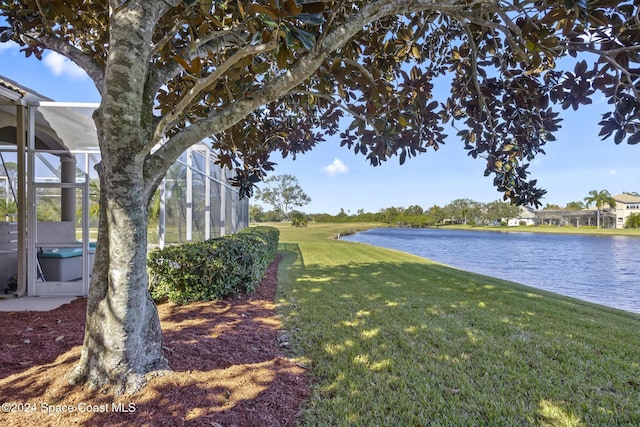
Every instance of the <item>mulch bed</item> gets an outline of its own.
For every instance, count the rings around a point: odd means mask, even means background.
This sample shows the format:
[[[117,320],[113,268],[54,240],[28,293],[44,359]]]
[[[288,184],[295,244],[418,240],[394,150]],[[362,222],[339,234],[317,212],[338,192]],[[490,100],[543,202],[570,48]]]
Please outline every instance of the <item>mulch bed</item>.
[[[281,346],[281,324],[274,311],[277,267],[282,257],[278,255],[255,293],[234,299],[177,306],[169,303],[158,306],[163,332],[165,353],[173,372],[152,378],[141,392],[128,396],[113,396],[106,390],[91,391],[85,388],[69,386],[65,377],[79,359],[84,330],[86,300],[81,298],[49,312],[13,312],[0,314],[0,403],[14,403],[0,411],[0,426],[78,425],[107,426],[147,425],[152,426],[289,426],[295,424],[301,403],[309,397],[309,377],[303,366],[286,356]]]

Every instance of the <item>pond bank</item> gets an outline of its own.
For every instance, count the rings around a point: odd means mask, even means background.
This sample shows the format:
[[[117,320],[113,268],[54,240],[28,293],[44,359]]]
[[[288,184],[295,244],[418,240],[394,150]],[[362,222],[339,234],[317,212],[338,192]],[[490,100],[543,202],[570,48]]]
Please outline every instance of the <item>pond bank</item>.
[[[601,229],[582,227],[569,227],[547,226],[518,226],[510,227],[506,226],[502,227],[484,226],[456,225],[445,225],[447,226],[433,227],[430,228],[447,229],[457,229],[473,231],[479,231],[514,232],[542,233],[553,234],[572,234],[591,235],[614,236],[612,235],[635,237],[640,237],[640,229]]]
[[[614,235],[586,235],[580,234],[564,235],[556,234],[487,232],[479,233],[474,230],[456,228],[428,229],[385,228],[367,230],[356,235],[344,237],[349,240],[403,251],[465,270],[513,281],[537,288],[633,312],[640,312],[640,264],[636,258],[640,250],[640,239]]]
[[[281,252],[285,256],[278,273],[278,309],[290,334],[291,351],[313,370],[313,392],[302,413],[301,425],[544,425],[565,426],[588,425],[640,425],[640,411],[638,407],[640,338],[632,332],[640,329],[640,316],[496,279],[450,268],[403,252],[331,239],[341,228],[311,224],[306,228],[281,227]]]

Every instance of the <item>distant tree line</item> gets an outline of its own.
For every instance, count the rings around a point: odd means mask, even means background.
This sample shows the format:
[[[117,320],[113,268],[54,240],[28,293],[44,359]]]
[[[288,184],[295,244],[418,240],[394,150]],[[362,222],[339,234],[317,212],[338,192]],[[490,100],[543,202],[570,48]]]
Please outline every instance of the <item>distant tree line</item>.
[[[379,222],[403,226],[420,227],[437,226],[441,224],[499,225],[519,216],[520,208],[508,202],[498,200],[488,203],[481,203],[468,198],[457,199],[442,207],[435,205],[425,210],[420,205],[412,205],[408,207],[394,207],[384,208],[376,213],[365,212],[361,208],[356,214],[346,213],[343,208],[337,215],[322,213],[308,215],[291,208],[302,207],[312,200],[302,189],[298,183],[297,178],[291,175],[275,175],[265,180],[262,187],[256,193],[256,199],[272,206],[273,210],[265,212],[261,206],[255,205],[250,206],[250,219],[254,222],[268,222],[290,220],[294,226],[306,226],[309,220],[320,222]],[[563,208],[555,204],[547,204],[542,210],[561,210],[574,211],[586,209],[595,204],[597,216],[596,227],[600,229],[600,218],[605,208],[615,208],[616,204],[615,200],[607,190],[593,190],[581,201],[571,201]],[[638,228],[640,222],[640,218],[632,217],[625,223],[626,227]],[[637,192],[623,192],[626,194],[640,197]]]
[[[488,203],[483,203],[464,198],[466,199],[457,199],[442,207],[435,205],[429,208],[425,209],[418,205],[412,205],[408,207],[391,207],[380,209],[377,213],[365,212],[362,208],[354,214],[348,213],[343,209],[336,215],[324,213],[308,214],[308,219],[317,222],[379,222],[403,226],[419,227],[436,226],[444,224],[493,225],[498,225],[518,216],[520,208],[504,201],[495,201]],[[281,212],[275,211],[265,211],[259,206],[251,206],[250,211],[251,219],[256,222],[271,221],[279,221],[285,219]]]

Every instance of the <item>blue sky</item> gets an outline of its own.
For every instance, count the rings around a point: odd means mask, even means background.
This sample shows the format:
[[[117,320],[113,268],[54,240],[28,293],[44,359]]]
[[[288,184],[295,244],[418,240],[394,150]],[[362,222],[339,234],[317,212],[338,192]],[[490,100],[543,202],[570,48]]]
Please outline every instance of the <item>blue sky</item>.
[[[309,213],[338,213],[341,208],[354,214],[359,208],[374,213],[384,207],[418,205],[427,208],[436,204],[442,206],[457,198],[469,198],[486,203],[502,197],[494,188],[491,177],[484,177],[484,160],[470,158],[452,131],[446,143],[438,152],[431,151],[410,160],[400,167],[396,158],[376,168],[369,166],[365,158],[339,146],[339,141],[329,139],[309,153],[298,156],[296,160],[273,158],[278,164],[275,174],[293,174],[313,202],[301,209]],[[532,175],[548,192],[542,202],[564,206],[567,202],[582,200],[590,190],[608,190],[613,194],[629,191],[640,191],[640,147],[623,144],[616,147],[612,140],[601,141],[597,124],[608,106],[603,99],[576,112],[564,111],[561,131],[556,134],[558,140],[545,146],[546,155],[537,157],[530,168]],[[24,57],[15,45],[0,42],[0,74],[57,101],[74,102],[99,102],[100,98],[91,80],[71,62],[55,53],[46,52],[42,61]]]

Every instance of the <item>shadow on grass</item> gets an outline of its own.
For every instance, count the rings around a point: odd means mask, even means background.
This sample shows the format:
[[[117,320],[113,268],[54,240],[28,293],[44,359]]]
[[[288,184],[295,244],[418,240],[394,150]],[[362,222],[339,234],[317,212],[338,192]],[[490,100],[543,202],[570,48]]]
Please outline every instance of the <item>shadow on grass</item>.
[[[397,256],[380,257],[353,263],[340,249],[326,264],[304,263],[295,244],[283,248],[284,259],[280,269],[279,302],[286,328],[297,331],[292,342],[295,354],[310,358],[316,380],[311,400],[307,406],[307,425],[326,425],[341,419],[355,425],[633,425],[640,422],[640,411],[637,405],[640,340],[633,332],[640,327],[640,316],[611,309],[508,282]]]

